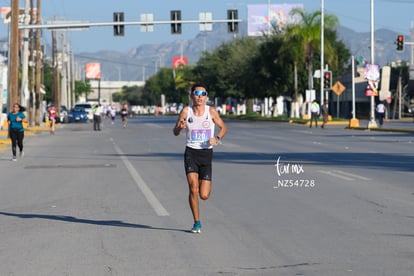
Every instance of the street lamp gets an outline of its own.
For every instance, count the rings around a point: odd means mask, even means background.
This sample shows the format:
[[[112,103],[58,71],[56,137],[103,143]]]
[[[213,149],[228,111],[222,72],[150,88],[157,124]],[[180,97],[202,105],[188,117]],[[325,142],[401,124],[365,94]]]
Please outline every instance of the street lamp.
[[[324,68],[324,0],[321,0],[321,42],[320,49],[321,47],[320,62],[320,72],[321,76],[320,81],[320,104],[323,104],[324,102],[324,84],[322,76],[323,76]]]
[[[371,0],[371,63],[372,65],[375,64],[375,58],[374,39],[374,0]],[[368,124],[368,128],[376,128],[377,126],[375,119],[375,96],[373,95],[371,95],[371,105],[370,116],[370,120]]]

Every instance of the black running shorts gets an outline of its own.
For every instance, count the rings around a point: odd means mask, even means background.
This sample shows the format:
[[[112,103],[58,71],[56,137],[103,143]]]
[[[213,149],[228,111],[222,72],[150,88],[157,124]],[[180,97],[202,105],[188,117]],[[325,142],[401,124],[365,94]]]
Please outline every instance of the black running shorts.
[[[186,174],[193,173],[193,172],[198,173],[200,180],[212,180],[212,163],[213,149],[194,149],[186,147],[184,155],[184,163]]]

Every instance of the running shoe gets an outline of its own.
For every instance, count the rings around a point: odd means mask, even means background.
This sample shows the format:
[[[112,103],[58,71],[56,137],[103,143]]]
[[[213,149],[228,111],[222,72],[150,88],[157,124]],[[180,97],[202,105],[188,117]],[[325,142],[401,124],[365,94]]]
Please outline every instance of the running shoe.
[[[22,157],[24,157],[24,151],[21,151],[19,156]]]
[[[17,157],[15,156],[13,156],[12,161],[17,161]]]
[[[201,230],[202,226],[200,221],[196,221],[194,224],[192,229],[191,230],[192,233],[201,233]]]

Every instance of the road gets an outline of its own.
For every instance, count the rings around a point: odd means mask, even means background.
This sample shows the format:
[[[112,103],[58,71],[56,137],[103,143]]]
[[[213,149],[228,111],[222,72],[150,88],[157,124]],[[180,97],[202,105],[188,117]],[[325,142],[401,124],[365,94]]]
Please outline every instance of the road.
[[[58,128],[54,136],[46,132],[25,138],[25,157],[15,162],[10,161],[10,149],[0,153],[0,275],[7,275],[213,275],[261,275],[346,276],[413,275],[414,267],[414,171],[414,135],[409,133],[373,132],[346,129],[342,126],[330,126],[324,129],[286,123],[226,121],[230,132],[215,150],[212,193],[209,200],[201,203],[202,234],[191,234],[192,218],[188,203],[188,194],[183,165],[184,136],[174,137],[172,133],[175,117],[138,117],[129,120],[127,128],[123,129],[119,118],[113,126],[106,120],[101,131],[92,131],[92,124],[66,124]]]

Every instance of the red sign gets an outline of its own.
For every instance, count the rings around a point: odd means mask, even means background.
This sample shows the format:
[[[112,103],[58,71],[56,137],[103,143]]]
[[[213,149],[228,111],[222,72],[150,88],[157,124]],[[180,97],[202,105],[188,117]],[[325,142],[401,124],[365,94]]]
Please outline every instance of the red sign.
[[[368,96],[378,96],[378,91],[377,89],[372,87],[369,85],[367,85],[365,92],[367,97]]]
[[[182,57],[180,56],[174,56],[173,59],[173,69],[175,69],[180,66],[184,66],[188,64],[187,57],[183,56]]]

